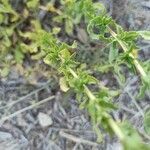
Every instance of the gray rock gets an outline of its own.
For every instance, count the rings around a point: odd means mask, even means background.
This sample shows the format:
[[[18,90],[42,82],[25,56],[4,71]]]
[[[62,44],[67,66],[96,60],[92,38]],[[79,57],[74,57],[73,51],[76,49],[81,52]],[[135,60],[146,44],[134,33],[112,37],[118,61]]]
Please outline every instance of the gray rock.
[[[4,132],[0,131],[0,141],[2,141],[13,138],[13,137],[10,133],[6,132]]]

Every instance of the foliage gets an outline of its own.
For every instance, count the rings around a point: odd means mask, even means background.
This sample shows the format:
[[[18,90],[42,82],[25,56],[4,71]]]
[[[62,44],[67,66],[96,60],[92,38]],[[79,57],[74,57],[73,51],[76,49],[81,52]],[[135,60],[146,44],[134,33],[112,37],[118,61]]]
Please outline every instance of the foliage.
[[[0,55],[2,62],[3,69],[1,69],[1,75],[5,76],[9,73],[7,66],[8,66],[14,63],[22,63],[27,53],[30,55],[31,59],[37,60],[42,59],[47,64],[58,71],[61,76],[59,82],[61,90],[66,92],[70,89],[74,90],[80,106],[88,111],[93,127],[97,134],[99,142],[101,141],[103,136],[101,132],[100,127],[111,134],[114,133],[121,141],[125,150],[130,150],[139,149],[146,150],[150,149],[148,145],[142,143],[141,137],[139,135],[129,124],[125,122],[119,123],[114,121],[110,114],[111,111],[117,109],[117,107],[112,100],[119,95],[120,90],[113,90],[100,84],[102,83],[93,76],[93,70],[89,69],[86,65],[76,60],[75,50],[77,47],[77,43],[75,42],[71,45],[61,41],[57,38],[57,34],[61,32],[59,26],[63,28],[62,24],[64,24],[65,31],[69,37],[73,35],[74,28],[82,22],[87,26],[87,30],[92,40],[103,41],[109,50],[105,64],[97,63],[96,66],[100,69],[96,71],[105,72],[111,70],[113,73],[118,75],[122,82],[125,78],[121,71],[122,65],[126,65],[130,71],[139,74],[141,78],[141,83],[140,96],[145,96],[145,91],[150,89],[150,65],[149,61],[145,62],[141,62],[138,58],[138,54],[137,50],[136,41],[139,37],[149,40],[149,32],[145,31],[126,31],[114,21],[111,17],[107,15],[106,11],[103,5],[99,3],[94,3],[90,0],[60,0],[60,8],[55,8],[54,3],[49,3],[45,6],[38,6],[40,5],[38,0],[29,0],[22,14],[20,15],[13,9],[8,0],[1,0],[0,5],[0,20],[1,28],[0,26],[1,35],[0,46],[1,50]],[[34,16],[31,20],[29,13],[39,8],[51,12],[53,15],[52,21],[59,24],[50,31],[45,31],[39,21]],[[30,28],[26,30],[18,27],[29,20]],[[146,131],[147,129],[147,123],[148,117],[145,117]],[[13,58],[7,58],[9,54]],[[9,65],[6,61],[12,62]]]
[[[149,135],[150,133],[150,111],[148,111],[145,113],[144,120],[144,126],[145,130]]]

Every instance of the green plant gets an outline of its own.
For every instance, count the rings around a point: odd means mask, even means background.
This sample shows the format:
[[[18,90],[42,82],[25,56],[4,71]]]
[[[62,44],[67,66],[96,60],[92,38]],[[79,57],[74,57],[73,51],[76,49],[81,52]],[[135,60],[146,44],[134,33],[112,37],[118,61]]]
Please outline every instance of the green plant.
[[[97,92],[93,91],[90,90],[88,86],[92,84],[98,84],[98,81],[84,70],[80,68],[76,68],[78,63],[73,60],[74,55],[69,52],[69,48],[74,48],[74,45],[70,46],[69,46],[65,43],[61,43],[56,39],[50,38],[49,34],[45,33],[43,33],[44,35],[44,39],[42,36],[41,41],[43,41],[43,45],[50,45],[45,47],[44,51],[49,51],[47,55],[44,60],[46,64],[48,64],[56,68],[63,76],[60,80],[60,85],[63,91],[66,91],[70,89],[68,88],[73,88],[77,95],[80,105],[81,108],[86,108],[89,113],[93,126],[94,130],[96,131],[98,136],[98,140],[102,140],[101,134],[99,128],[101,125],[107,131],[111,133],[115,133],[121,141],[123,144],[125,149],[130,150],[135,148],[136,149],[149,149],[149,146],[147,146],[141,143],[141,140],[139,136],[136,131],[131,128],[128,124],[124,123],[118,124],[120,123],[115,122],[109,114],[111,110],[116,108],[114,104],[112,104],[111,99],[112,98],[118,94],[118,93],[112,91],[105,87],[101,87],[101,88],[102,89]],[[135,144],[132,145],[130,140],[127,138],[131,138]],[[129,133],[125,134],[127,133],[129,129]],[[49,47],[50,51],[47,48]],[[133,140],[132,138],[133,135]]]
[[[16,10],[12,7],[11,3],[17,3],[14,1],[10,2],[9,0],[1,0],[0,3],[0,34],[1,32],[0,39],[0,47],[1,51],[0,52],[0,75],[4,77],[8,75],[10,70],[10,67],[15,64],[23,64],[26,54],[32,55],[31,56],[32,59],[42,58],[43,54],[42,52],[38,51],[38,46],[37,42],[35,45],[35,40],[34,40],[36,36],[42,28],[41,29],[41,25],[37,19],[36,15],[38,10],[39,4],[39,0],[31,0],[26,3],[23,7],[22,10]],[[24,27],[24,24],[28,25]],[[30,14],[32,14],[32,18],[31,16]]]
[[[101,128],[110,133],[110,135],[115,134],[121,141],[125,150],[149,150],[150,146],[143,143],[141,138],[135,129],[127,122],[118,122],[114,121],[110,114],[111,111],[117,109],[117,107],[112,100],[120,94],[120,90],[113,90],[105,86],[92,75],[93,70],[87,68],[85,64],[76,61],[76,56],[74,52],[72,52],[77,46],[75,41],[71,46],[66,43],[60,41],[60,40],[54,36],[59,32],[59,28],[54,27],[51,33],[43,30],[40,23],[35,19],[30,21],[33,30],[24,32],[20,30],[16,30],[19,36],[19,42],[17,42],[21,50],[15,47],[15,56],[17,63],[23,61],[24,53],[31,53],[33,59],[44,59],[44,62],[59,72],[60,76],[59,84],[62,91],[67,92],[71,88],[75,91],[77,99],[81,108],[87,110],[90,116],[93,127],[98,137],[98,141],[102,141],[103,133],[100,129]],[[121,78],[125,77],[121,73],[121,65],[126,65],[129,69],[131,71],[140,75],[142,83],[140,95],[144,95],[146,90],[150,90],[150,68],[149,61],[145,62],[141,62],[138,60],[137,47],[135,42],[139,36],[149,40],[149,31],[124,31],[122,27],[117,24],[112,18],[108,16],[105,9],[101,3],[94,3],[90,0],[61,0],[61,5],[60,10],[56,10],[50,3],[45,7],[41,7],[48,11],[52,11],[59,14],[53,17],[53,21],[61,23],[65,22],[65,30],[70,37],[73,33],[74,27],[83,21],[87,27],[87,30],[91,38],[97,41],[103,41],[109,50],[107,57],[108,61],[102,64],[99,61],[93,68],[99,68],[99,71],[103,72],[110,70]],[[0,10],[1,18],[7,13],[11,13],[16,16],[14,21],[18,22],[18,15],[13,10],[8,2],[3,0],[0,7],[5,8]],[[12,44],[10,44],[12,35],[14,32],[14,27],[12,33],[4,39],[9,41],[7,46],[7,42],[2,40],[1,44],[6,54],[7,54],[6,48],[8,50],[12,48]],[[37,8],[38,0],[33,0],[28,2],[27,6],[33,8],[34,4]],[[4,24],[2,31],[10,30],[11,28],[5,29],[5,22],[1,19],[2,24]],[[31,43],[24,43],[27,38]],[[1,35],[5,37],[5,33]],[[23,37],[24,41],[20,41]],[[6,72],[7,74],[7,70],[3,70]]]
[[[75,0],[73,1],[66,1],[66,3],[71,3],[69,14],[66,6],[65,9],[64,9],[67,15],[67,18],[72,18],[72,20],[79,20],[76,22],[71,21],[73,22],[71,23],[77,24],[79,23],[81,18],[84,18],[85,21],[88,25],[87,30],[92,39],[104,41],[110,48],[108,56],[109,56],[109,63],[105,64],[105,65],[115,69],[112,70],[117,73],[119,76],[120,68],[118,71],[118,67],[125,64],[130,70],[134,72],[138,72],[140,74],[142,82],[141,90],[140,91],[140,95],[143,95],[143,92],[150,89],[150,79],[149,81],[150,76],[149,61],[145,62],[141,62],[138,58],[138,48],[135,42],[139,37],[143,37],[144,39],[149,40],[150,32],[150,31],[124,31],[122,27],[115,22],[112,18],[108,16],[105,9],[102,4],[98,3],[94,3],[90,0]],[[122,52],[119,52],[120,47],[122,50]]]
[[[119,124],[113,120],[109,114],[110,110],[115,109],[115,107],[110,100],[115,95],[111,95],[107,87],[101,87],[101,91],[97,92],[92,91],[87,87],[92,84],[97,84],[97,80],[91,76],[84,70],[76,67],[78,63],[73,60],[74,55],[69,53],[69,49],[74,47],[70,47],[63,43],[56,42],[48,45],[56,45],[52,46],[50,51],[44,60],[48,64],[55,66],[64,77],[60,79],[60,84],[63,91],[67,91],[71,87],[76,91],[79,102],[81,107],[87,109],[91,118],[94,128],[97,133],[99,141],[101,139],[101,135],[99,129],[100,124],[106,130],[111,133],[112,132],[116,134],[123,144],[124,148],[128,150],[139,149],[149,149],[149,146],[145,145],[141,143],[141,139],[136,131],[132,127],[127,124],[129,123],[123,123]],[[149,80],[149,76],[148,74],[149,70],[144,70],[144,67],[139,62],[134,54],[137,48],[135,42],[134,42],[138,37],[142,33],[142,37],[146,37],[144,32],[137,32],[133,31],[126,32],[107,15],[103,7],[97,7],[97,5],[92,3],[93,2],[89,0],[82,1],[76,1],[76,6],[74,1],[68,1],[74,4],[72,7],[80,6],[81,11],[79,18],[84,17],[85,21],[88,22],[88,32],[94,39],[103,40],[112,46],[109,53],[109,63],[117,63],[117,67],[122,64],[126,64],[129,68],[135,71],[135,69],[139,72],[143,84],[145,89],[149,89],[150,84]],[[123,51],[120,54],[117,50],[121,47]],[[94,33],[94,29],[99,29],[98,33]],[[73,14],[70,18],[74,16],[74,14],[70,12],[71,16]],[[146,66],[148,67],[149,65],[147,62]],[[108,37],[104,36],[108,34]]]

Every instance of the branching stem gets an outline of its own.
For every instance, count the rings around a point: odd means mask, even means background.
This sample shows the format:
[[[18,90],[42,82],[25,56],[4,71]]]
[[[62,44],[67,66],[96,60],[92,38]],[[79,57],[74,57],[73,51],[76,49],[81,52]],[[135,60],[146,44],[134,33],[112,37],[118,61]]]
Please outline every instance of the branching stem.
[[[104,115],[107,119],[108,117],[108,123],[111,128],[113,131],[117,136],[120,140],[121,141],[125,140],[124,139],[124,135],[120,128],[117,124],[106,111],[104,114]],[[95,101],[96,99],[96,98],[90,90],[85,84],[84,86],[84,90],[86,94],[90,100]],[[70,67],[69,70],[71,74],[72,74],[74,78],[79,78],[79,77]]]
[[[129,54],[129,55],[133,60],[134,64],[138,71],[144,79],[145,78],[147,77],[147,76],[144,70],[140,64],[136,59],[132,53]],[[128,48],[126,44],[127,43],[125,43],[117,37],[117,35],[111,28],[107,26],[107,28],[110,33],[117,41],[120,45],[124,51],[125,52],[129,51],[128,50]]]

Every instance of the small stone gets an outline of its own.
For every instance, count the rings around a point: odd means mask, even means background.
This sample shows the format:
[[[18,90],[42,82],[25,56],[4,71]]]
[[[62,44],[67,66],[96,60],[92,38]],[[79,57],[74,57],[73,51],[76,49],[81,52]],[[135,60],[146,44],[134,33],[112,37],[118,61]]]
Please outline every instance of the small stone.
[[[3,141],[13,138],[11,134],[7,132],[4,132],[0,131],[0,141]]]
[[[41,127],[47,127],[53,124],[53,122],[50,116],[44,113],[40,112],[38,115],[38,117],[39,123]]]

